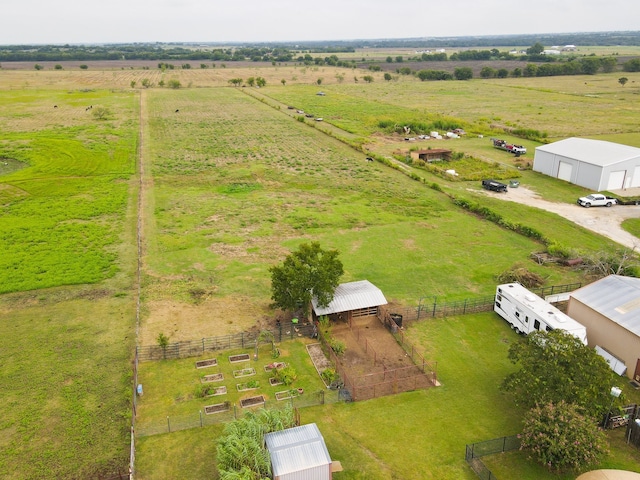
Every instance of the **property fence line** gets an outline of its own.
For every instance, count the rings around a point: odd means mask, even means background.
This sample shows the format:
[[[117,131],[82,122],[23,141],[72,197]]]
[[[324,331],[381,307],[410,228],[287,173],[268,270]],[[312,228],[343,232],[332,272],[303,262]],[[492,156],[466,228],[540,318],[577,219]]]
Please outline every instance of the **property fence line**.
[[[497,478],[484,464],[480,458],[485,456],[520,449],[521,441],[519,435],[512,435],[498,438],[482,442],[466,445],[465,460],[470,466],[481,480],[497,480]]]
[[[177,359],[198,356],[210,351],[227,350],[245,348],[256,348],[256,343],[264,334],[265,330],[253,332],[242,332],[235,334],[223,336],[203,338],[196,340],[189,340],[168,344],[165,348],[158,345],[139,346],[135,350],[140,362],[167,359]],[[272,335],[275,341],[279,342],[313,335],[313,324],[286,324],[267,331]]]
[[[430,318],[441,318],[451,316],[456,316],[487,311],[492,311],[495,299],[495,295],[490,295],[450,302],[440,300],[437,295],[425,295],[420,299],[417,307],[409,307],[394,309],[393,312],[403,316],[403,322],[412,322]],[[573,283],[536,288],[529,288],[530,291],[543,298],[552,295],[571,292],[581,287],[583,283]]]
[[[264,408],[268,410],[279,410],[290,406],[296,409],[344,401],[340,391],[334,390],[319,390],[319,391],[281,401],[273,400],[268,400],[256,407],[243,408],[237,404],[226,403],[227,410],[211,414],[206,414],[201,410],[192,414],[176,416],[167,416],[165,420],[148,423],[138,423],[136,437],[143,437],[189,429],[203,427],[214,424],[230,422],[242,416],[244,412],[257,408]]]

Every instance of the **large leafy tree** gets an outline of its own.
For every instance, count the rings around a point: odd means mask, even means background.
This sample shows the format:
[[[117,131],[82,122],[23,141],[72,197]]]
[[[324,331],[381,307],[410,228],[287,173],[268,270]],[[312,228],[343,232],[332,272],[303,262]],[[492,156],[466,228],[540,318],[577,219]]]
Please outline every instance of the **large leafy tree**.
[[[536,459],[550,470],[559,472],[570,470],[577,471],[586,470],[590,466],[596,465],[607,450],[606,438],[602,430],[595,425],[592,419],[581,414],[580,409],[574,405],[563,402],[556,404],[551,403],[535,407],[528,412],[525,417],[523,433],[521,437],[521,447],[531,452]]]
[[[595,350],[586,346],[577,338],[561,330],[555,330],[550,332],[533,332],[520,341],[511,345],[508,356],[513,363],[519,366],[518,370],[508,375],[502,383],[503,390],[512,393],[518,405],[529,408],[550,403],[558,404],[563,401],[574,404],[582,409],[583,413],[593,419],[600,419],[608,409],[611,401],[610,390],[615,381],[613,373],[604,359],[597,354]]]
[[[274,266],[270,268],[272,284],[272,294],[273,306],[287,310],[294,310],[302,308],[306,315],[312,298],[316,296],[319,306],[327,306],[331,301],[344,271],[343,266],[338,257],[339,253],[337,250],[323,250],[318,242],[312,242],[309,244],[305,243],[300,245],[296,251],[287,256],[282,265]]]

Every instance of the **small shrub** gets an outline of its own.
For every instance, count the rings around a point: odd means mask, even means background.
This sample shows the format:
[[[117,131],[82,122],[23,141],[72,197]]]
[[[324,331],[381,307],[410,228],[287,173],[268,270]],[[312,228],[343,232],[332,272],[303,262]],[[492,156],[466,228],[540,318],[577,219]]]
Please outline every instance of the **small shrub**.
[[[295,370],[292,366],[289,365],[281,369],[276,370],[275,374],[275,378],[279,381],[286,385],[291,385],[297,378],[297,374]]]
[[[321,377],[325,383],[326,385],[330,384],[337,378],[337,374],[334,368],[328,368],[321,372]]]
[[[344,354],[346,347],[346,345],[341,341],[335,339],[331,339],[330,344],[332,350],[339,356]]]

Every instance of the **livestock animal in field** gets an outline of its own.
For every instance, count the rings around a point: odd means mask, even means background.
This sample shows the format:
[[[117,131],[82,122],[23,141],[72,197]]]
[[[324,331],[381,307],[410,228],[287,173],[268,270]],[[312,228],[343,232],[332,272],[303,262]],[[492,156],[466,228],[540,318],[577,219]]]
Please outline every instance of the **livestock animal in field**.
[[[179,109],[177,109],[176,108],[175,113],[178,113],[179,111]]]

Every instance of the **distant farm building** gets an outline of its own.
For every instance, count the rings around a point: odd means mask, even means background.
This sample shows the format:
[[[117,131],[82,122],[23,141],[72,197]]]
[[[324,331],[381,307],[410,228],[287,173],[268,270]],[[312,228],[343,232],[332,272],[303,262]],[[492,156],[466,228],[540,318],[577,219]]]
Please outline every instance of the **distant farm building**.
[[[450,160],[452,151],[447,149],[424,149],[410,152],[410,155],[413,160],[421,160],[428,163],[436,161]]]
[[[610,191],[636,187],[640,187],[640,148],[633,147],[606,141],[578,138],[570,138],[535,148],[533,170],[598,192],[606,190]]]
[[[316,424],[312,423],[266,434],[264,438],[266,447],[270,455],[274,480],[331,480],[333,471],[343,470],[338,462],[334,465],[331,459],[323,438]]]
[[[586,327],[589,346],[594,347],[608,362],[612,369],[621,375],[625,374],[640,383],[640,278],[629,277],[617,275],[611,275],[579,289],[571,293],[566,314]]]
[[[367,280],[358,281],[341,284],[335,290],[333,300],[325,307],[319,307],[316,297],[312,301],[314,318],[326,315],[333,319],[349,321],[355,318],[378,315],[379,307],[388,303],[380,289]]]

